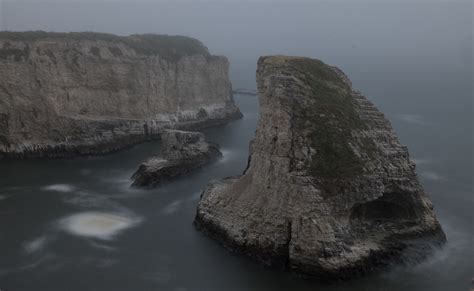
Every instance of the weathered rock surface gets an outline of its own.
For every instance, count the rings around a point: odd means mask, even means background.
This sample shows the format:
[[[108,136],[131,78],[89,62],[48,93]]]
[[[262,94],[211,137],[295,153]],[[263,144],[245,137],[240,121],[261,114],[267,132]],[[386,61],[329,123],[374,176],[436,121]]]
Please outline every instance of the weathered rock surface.
[[[260,58],[257,71],[258,91],[261,107],[261,116],[251,150],[248,167],[241,176],[211,182],[203,193],[198,207],[195,223],[198,228],[233,251],[243,253],[265,263],[328,279],[350,278],[391,264],[405,261],[408,255],[418,259],[428,255],[431,244],[440,245],[445,241],[445,236],[434,214],[432,205],[417,178],[414,165],[409,159],[407,148],[400,144],[390,124],[371,102],[358,92],[352,90],[350,81],[339,69],[328,66],[317,60],[295,57],[273,56]]]
[[[228,75],[229,61],[224,57],[211,55],[206,47],[196,39],[179,36],[153,35],[135,35],[124,37],[106,34],[90,33],[0,32],[0,157],[67,157],[108,153],[158,136],[162,128],[182,128],[195,129],[222,123],[242,116],[233,101],[231,85]]]
[[[134,179],[132,186],[151,187],[155,187],[161,184],[179,176],[190,172],[207,164],[221,155],[218,145],[206,142],[202,133],[176,130],[165,130],[162,135],[163,154],[163,158],[154,157],[145,162],[140,165],[138,170],[133,174],[132,179]]]

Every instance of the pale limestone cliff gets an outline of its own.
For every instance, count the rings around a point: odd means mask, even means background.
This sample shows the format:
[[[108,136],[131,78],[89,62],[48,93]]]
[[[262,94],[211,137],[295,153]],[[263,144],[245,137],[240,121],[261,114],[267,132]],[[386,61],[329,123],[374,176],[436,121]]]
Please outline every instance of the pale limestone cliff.
[[[233,101],[231,85],[228,75],[229,62],[225,57],[210,55],[206,47],[197,40],[188,37],[157,35],[135,35],[127,37],[94,33],[60,33],[28,32],[22,33],[0,32],[0,157],[63,157],[107,153],[155,137],[164,128],[197,128],[222,123],[242,116]]]
[[[407,148],[400,144],[388,120],[360,93],[352,90],[350,81],[339,69],[325,65],[320,61],[306,58],[275,56],[260,58],[257,72],[258,92],[261,108],[261,116],[251,150],[248,167],[241,176],[211,182],[203,193],[198,207],[195,223],[198,228],[233,251],[243,253],[267,264],[279,266],[298,272],[333,279],[350,278],[395,263],[423,258],[429,253],[431,244],[441,245],[446,239],[435,216],[431,203],[419,182],[415,172],[415,166],[409,159]]]

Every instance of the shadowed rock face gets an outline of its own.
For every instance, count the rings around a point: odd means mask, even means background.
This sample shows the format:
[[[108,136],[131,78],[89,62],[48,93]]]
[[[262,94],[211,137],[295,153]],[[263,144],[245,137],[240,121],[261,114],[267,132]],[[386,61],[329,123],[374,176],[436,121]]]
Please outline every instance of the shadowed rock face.
[[[127,37],[94,33],[61,33],[27,32],[22,33],[0,32],[0,157],[67,157],[108,153],[158,136],[163,128],[184,128],[195,129],[222,123],[242,116],[234,103],[228,72],[229,63],[225,57],[210,55],[206,47],[196,39],[179,36],[151,35],[134,35]]]
[[[132,186],[149,187],[156,187],[179,176],[190,172],[207,164],[218,157],[222,155],[217,144],[205,142],[203,134],[198,132],[192,132],[176,130],[165,130],[162,135],[163,154],[163,158],[154,157],[141,164],[136,172],[132,176],[133,182]]]
[[[233,251],[241,252],[265,263],[329,279],[341,279],[353,277],[391,264],[424,257],[431,251],[430,245],[441,245],[446,239],[434,214],[432,205],[417,178],[414,165],[409,159],[407,148],[400,144],[390,124],[371,102],[358,92],[352,90],[350,81],[340,70],[313,59],[295,57],[274,56],[260,58],[257,71],[258,92],[261,108],[261,115],[255,138],[252,142],[248,167],[241,176],[211,182],[203,193],[194,222],[198,228]]]

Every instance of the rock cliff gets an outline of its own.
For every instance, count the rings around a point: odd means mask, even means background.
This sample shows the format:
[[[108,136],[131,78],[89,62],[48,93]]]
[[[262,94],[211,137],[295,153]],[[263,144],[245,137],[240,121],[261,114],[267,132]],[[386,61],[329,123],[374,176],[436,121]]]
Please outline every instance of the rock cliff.
[[[243,253],[270,265],[280,266],[297,272],[319,276],[328,279],[350,278],[392,264],[425,257],[430,251],[430,245],[441,245],[446,239],[434,213],[432,205],[417,178],[414,165],[409,159],[407,148],[400,144],[389,122],[377,108],[360,93],[351,89],[351,82],[340,70],[313,59],[295,57],[274,56],[260,58],[257,71],[258,92],[261,108],[261,116],[251,148],[248,167],[241,176],[211,182],[202,194],[194,223],[198,228],[233,251]]]
[[[233,101],[231,85],[228,75],[229,61],[224,57],[211,55],[203,44],[195,39],[179,36],[155,35],[134,35],[127,37],[96,33],[49,33],[39,32],[0,32],[0,157],[64,157],[107,153],[155,137],[164,128],[199,128],[225,122],[242,116]]]
[[[133,182],[132,186],[149,187],[156,187],[164,183],[203,166],[210,162],[214,159],[222,155],[217,144],[210,143],[206,142],[202,133],[198,132],[192,132],[176,130],[165,130],[162,135],[163,158],[156,157],[152,158],[141,164],[136,172],[132,176]]]

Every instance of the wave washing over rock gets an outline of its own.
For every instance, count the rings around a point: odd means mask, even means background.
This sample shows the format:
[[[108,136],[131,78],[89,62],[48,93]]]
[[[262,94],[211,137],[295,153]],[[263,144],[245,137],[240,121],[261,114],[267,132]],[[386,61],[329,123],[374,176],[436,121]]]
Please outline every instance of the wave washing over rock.
[[[432,205],[417,178],[414,165],[409,159],[407,148],[400,144],[389,122],[377,108],[360,93],[352,90],[350,81],[340,70],[313,59],[295,57],[273,56],[260,58],[257,71],[258,93],[261,106],[261,116],[251,148],[248,167],[241,176],[211,182],[203,193],[198,207],[195,223],[198,228],[233,251],[243,253],[270,265],[280,266],[298,272],[328,279],[342,279],[354,277],[393,264],[423,258],[432,251],[431,245],[440,245],[445,242],[445,236],[434,214]]]
[[[53,184],[51,185],[45,186],[41,188],[44,191],[63,192],[66,193],[74,191],[74,186],[67,184]]]
[[[199,128],[219,124],[241,117],[240,111],[234,104],[231,85],[228,75],[229,62],[224,56],[212,56],[206,47],[197,40],[189,37],[145,34],[126,37],[97,33],[49,33],[39,31],[35,32],[0,32],[0,158],[10,157],[15,158],[46,157],[50,158],[82,156],[109,153],[158,136],[162,128]]]

